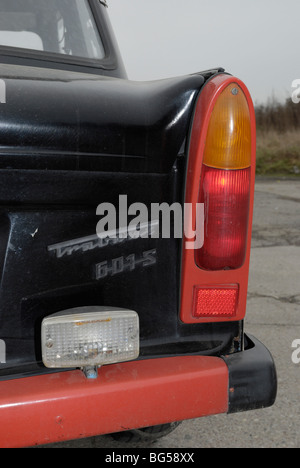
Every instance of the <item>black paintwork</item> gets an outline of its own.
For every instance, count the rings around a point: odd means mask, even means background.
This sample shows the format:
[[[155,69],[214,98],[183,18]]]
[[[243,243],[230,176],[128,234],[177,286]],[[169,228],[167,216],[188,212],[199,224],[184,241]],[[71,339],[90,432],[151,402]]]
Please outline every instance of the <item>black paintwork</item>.
[[[100,76],[9,65],[0,65],[0,76],[6,80],[7,105],[1,105],[0,136],[0,168],[58,170],[145,173],[169,173],[184,143],[188,131],[193,105],[204,80],[201,75],[196,75],[147,83],[140,83]]]
[[[47,251],[50,245],[94,235],[97,221],[96,206],[103,202],[118,203],[119,194],[128,194],[128,204],[138,201],[146,204],[178,201],[182,202],[186,160],[183,156],[195,102],[204,81],[202,74],[142,84],[119,79],[43,69],[28,68],[4,65],[0,68],[7,85],[7,104],[0,107],[0,192],[1,240],[0,265],[2,274],[1,291],[0,337],[7,342],[7,364],[1,366],[0,374],[32,372],[40,367],[40,324],[43,317],[57,311],[83,305],[105,305],[133,309],[139,313],[141,325],[141,357],[192,353],[218,354],[231,349],[233,340],[239,333],[239,323],[227,324],[184,325],[179,322],[180,259],[181,246],[179,239],[140,239],[86,251],[81,250],[57,259],[56,251]],[[138,265],[133,272],[125,267],[122,273],[95,280],[95,264],[135,254],[138,260],[144,253],[156,249],[157,264],[143,268]]]

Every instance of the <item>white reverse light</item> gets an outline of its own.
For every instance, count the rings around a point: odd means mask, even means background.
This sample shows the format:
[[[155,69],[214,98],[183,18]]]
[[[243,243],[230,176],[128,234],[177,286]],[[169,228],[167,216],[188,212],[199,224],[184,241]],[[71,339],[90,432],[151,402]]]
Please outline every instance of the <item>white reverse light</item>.
[[[99,366],[109,364],[133,360],[139,356],[139,319],[136,312],[125,309],[120,309],[105,307],[81,307],[60,312],[44,318],[42,325],[42,357],[44,365],[49,368],[62,368]]]

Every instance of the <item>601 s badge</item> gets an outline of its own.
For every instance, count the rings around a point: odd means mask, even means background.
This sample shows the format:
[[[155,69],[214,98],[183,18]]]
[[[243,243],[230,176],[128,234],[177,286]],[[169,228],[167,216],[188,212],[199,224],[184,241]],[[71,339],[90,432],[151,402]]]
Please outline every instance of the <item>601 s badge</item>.
[[[124,273],[126,271],[131,271],[135,270],[139,266],[146,267],[155,265],[157,261],[157,253],[156,249],[152,249],[144,252],[139,256],[135,254],[131,254],[127,256],[122,256],[114,259],[101,262],[95,265],[95,271],[96,281],[107,277],[108,276],[114,276],[118,274]]]

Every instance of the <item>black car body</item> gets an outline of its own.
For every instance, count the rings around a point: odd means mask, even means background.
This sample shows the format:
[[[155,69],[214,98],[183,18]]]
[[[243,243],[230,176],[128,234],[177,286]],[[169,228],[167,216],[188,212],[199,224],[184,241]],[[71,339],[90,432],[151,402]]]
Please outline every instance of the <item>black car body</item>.
[[[37,50],[8,45],[0,46],[0,196],[1,210],[0,259],[1,271],[0,336],[5,354],[0,365],[0,382],[1,446],[25,446],[162,424],[215,413],[241,411],[273,405],[276,393],[276,372],[270,353],[253,337],[245,336],[243,329],[247,293],[255,167],[252,161],[245,259],[239,267],[201,268],[201,284],[209,289],[216,283],[221,291],[225,284],[238,285],[237,311],[230,317],[193,316],[188,320],[182,304],[184,278],[193,278],[184,259],[184,239],[174,236],[117,237],[106,242],[97,235],[97,208],[102,202],[118,206],[121,195],[126,195],[128,204],[141,203],[150,210],[152,204],[184,204],[188,191],[193,133],[201,98],[212,85],[219,90],[234,83],[243,90],[243,85],[220,68],[182,77],[141,83],[128,81],[109,22],[105,2],[93,0],[86,2],[102,41],[103,57],[95,58],[60,53],[52,49]],[[88,311],[95,307],[136,311],[139,321],[139,355],[131,362],[108,364],[89,380],[91,369],[83,365],[86,373],[74,368],[47,368],[43,362],[41,342],[41,324],[44,319],[62,311]],[[21,30],[16,20],[20,11],[28,23],[27,29],[42,38],[49,20],[48,39],[51,32],[51,17],[47,10],[68,11],[70,1],[46,2],[16,1],[0,2],[1,15],[0,29],[5,32],[11,23],[12,33]],[[204,106],[209,106],[209,91],[197,126],[205,126]],[[70,26],[63,26],[67,51]],[[23,430],[29,414],[28,431]]]

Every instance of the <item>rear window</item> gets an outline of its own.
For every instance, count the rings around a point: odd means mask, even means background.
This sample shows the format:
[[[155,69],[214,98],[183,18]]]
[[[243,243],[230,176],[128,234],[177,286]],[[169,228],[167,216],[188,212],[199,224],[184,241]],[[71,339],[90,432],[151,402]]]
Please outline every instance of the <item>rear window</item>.
[[[78,57],[89,59],[103,59],[105,55],[104,49],[88,0],[0,0],[0,46],[11,47],[33,51],[41,51],[47,53]]]

